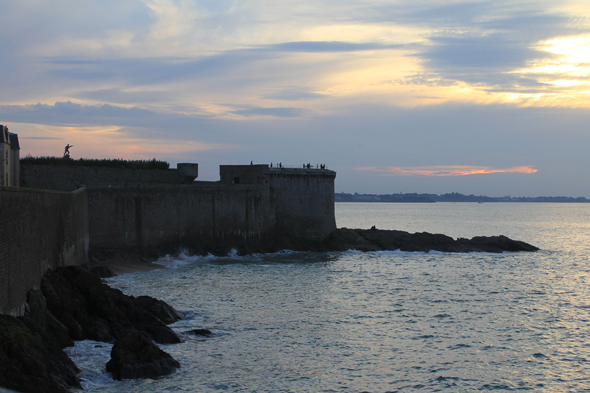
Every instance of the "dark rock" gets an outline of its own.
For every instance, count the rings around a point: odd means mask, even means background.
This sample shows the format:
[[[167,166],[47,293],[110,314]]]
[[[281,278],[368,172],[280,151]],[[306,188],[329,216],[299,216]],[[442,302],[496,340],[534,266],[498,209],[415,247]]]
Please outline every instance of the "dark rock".
[[[90,271],[97,275],[98,277],[103,278],[108,278],[116,276],[116,274],[107,266],[103,265],[99,265],[91,269]]]
[[[152,343],[152,339],[160,343],[181,343],[180,337],[165,324],[160,318],[169,323],[181,319],[182,315],[165,303],[149,297],[134,298],[104,284],[97,275],[83,268],[70,266],[47,272],[42,279],[41,290],[31,290],[27,295],[27,307],[25,316],[17,318],[0,314],[0,386],[23,392],[35,392],[64,393],[73,387],[81,389],[76,373],[80,371],[61,349],[73,345],[72,339],[78,340],[89,339],[108,342],[122,341],[125,336],[142,337],[141,342],[132,341],[131,352],[115,356],[121,362],[130,364],[120,375],[125,378],[153,377],[169,373],[180,364]]]
[[[83,295],[72,287],[73,276],[72,272],[67,268],[61,268],[54,271],[50,271],[45,274],[42,280],[41,289],[47,301],[47,309],[68,329],[69,335],[73,340],[85,340],[86,336],[82,327],[89,319],[87,311],[87,302]],[[96,280],[100,280],[96,275]]]
[[[130,334],[141,333],[159,343],[168,344],[181,342],[181,338],[151,311],[159,315],[167,321],[175,321],[182,316],[175,310],[163,302],[148,298],[138,300],[104,284],[96,274],[82,268],[70,266],[52,271],[45,275],[42,282],[42,290],[47,300],[47,307],[68,330],[70,336],[75,340],[91,339],[99,341],[112,342]]]
[[[124,379],[147,378],[155,378],[172,373],[176,368],[180,368],[180,364],[167,353],[160,349],[142,334],[132,334],[121,339],[115,343],[111,352],[111,360],[106,364],[106,369],[113,374],[113,378],[119,380]]]
[[[505,236],[494,236],[490,237],[474,237],[470,240],[464,239],[458,239],[457,242],[461,244],[467,243],[467,247],[471,247],[474,251],[495,252],[512,252],[527,251],[531,252],[538,251],[538,248],[522,241],[513,240]]]
[[[362,235],[354,230],[346,228],[340,228],[331,233],[325,243],[325,251],[346,251],[352,249],[362,251],[377,251],[382,250],[382,248],[364,238]]]
[[[46,304],[46,300],[43,294],[40,290],[29,290],[27,293],[27,306],[26,315],[33,320],[43,329],[45,329],[46,313],[47,309]]]
[[[206,329],[196,329],[188,331],[184,332],[194,334],[198,336],[202,336],[209,337],[213,334],[212,333],[210,330]]]
[[[25,393],[32,392],[66,393],[69,387],[81,388],[75,375],[78,370],[62,351],[58,349],[54,352],[48,349],[42,337],[16,318],[6,315],[0,315],[0,386]],[[28,322],[39,327],[36,321],[28,317]],[[67,370],[70,365],[74,369]],[[69,366],[65,364],[69,362]]]
[[[68,330],[68,334],[73,340],[80,341],[86,339],[86,335],[78,322],[74,317],[69,311],[63,311],[60,321]]]
[[[27,310],[24,317],[20,318],[32,331],[40,334],[43,338],[45,343],[57,348],[61,348],[73,346],[74,344],[68,333],[68,329],[56,319],[52,313],[46,309],[46,300],[40,290],[29,290],[27,294]]]
[[[150,313],[155,316],[167,325],[178,321],[184,319],[182,314],[166,303],[162,301],[149,296],[140,296],[136,298],[135,297],[134,302],[137,307],[142,309]]]
[[[75,346],[73,340],[69,337],[69,333],[67,328],[55,318],[51,312],[46,311],[46,318],[45,331],[50,334],[55,338],[57,346],[60,348]]]
[[[90,321],[85,330],[87,335],[97,341],[112,343],[114,342],[114,338],[111,332],[111,328],[109,324],[105,319],[95,316],[91,317]]]
[[[426,252],[430,251],[451,252],[490,252],[497,253],[501,252],[532,251],[537,251],[538,248],[527,243],[510,239],[504,236],[478,237],[467,239],[460,238],[456,240],[448,236],[440,234],[432,234],[425,232],[412,234],[404,231],[371,229],[369,230],[340,228],[333,232],[324,243],[322,247],[323,251],[345,251],[351,249],[362,251],[398,250],[410,252]]]
[[[63,351],[62,348],[75,345],[68,335],[68,330],[54,317],[52,313],[45,308],[46,302],[42,294],[39,290],[30,290],[27,295],[28,303],[27,311],[24,317],[19,318],[23,323],[31,332],[40,336],[50,361],[51,362],[45,364],[52,380],[60,386],[65,387],[80,387],[76,374],[80,371]]]

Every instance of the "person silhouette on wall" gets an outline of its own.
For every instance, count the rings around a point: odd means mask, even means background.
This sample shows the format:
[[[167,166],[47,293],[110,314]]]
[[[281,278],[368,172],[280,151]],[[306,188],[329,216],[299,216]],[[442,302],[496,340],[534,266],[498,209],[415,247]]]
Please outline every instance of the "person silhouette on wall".
[[[70,158],[70,154],[69,149],[74,146],[72,145],[67,144],[65,148],[63,158]]]

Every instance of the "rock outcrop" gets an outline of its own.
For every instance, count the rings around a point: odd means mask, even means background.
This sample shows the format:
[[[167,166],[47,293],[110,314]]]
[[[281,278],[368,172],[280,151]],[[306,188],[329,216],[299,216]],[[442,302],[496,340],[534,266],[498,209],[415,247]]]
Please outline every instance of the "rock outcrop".
[[[181,366],[180,364],[167,353],[162,350],[141,334],[132,334],[117,341],[113,347],[111,353],[111,359],[106,366],[107,371],[111,372],[114,379],[157,378],[171,373]]]
[[[394,230],[340,228],[335,230],[323,241],[307,241],[281,233],[276,233],[274,237],[266,239],[249,239],[245,242],[238,244],[229,239],[217,238],[201,244],[197,247],[178,245],[168,248],[160,249],[160,253],[144,250],[131,251],[127,250],[114,250],[94,252],[90,253],[92,262],[98,264],[102,261],[123,261],[152,262],[167,254],[173,254],[182,250],[191,255],[213,255],[223,257],[235,251],[241,256],[255,254],[274,253],[283,250],[325,252],[353,250],[366,251],[376,251],[393,250],[426,252],[431,251],[464,253],[469,252],[495,252],[538,251],[537,247],[521,241],[513,240],[504,236],[480,236],[469,239],[460,238],[456,240],[443,234],[433,234],[425,232],[416,233]]]
[[[180,366],[177,361],[156,346],[152,341],[165,344],[182,342],[180,337],[166,325],[182,319],[182,315],[164,302],[147,296],[134,297],[125,295],[120,291],[105,285],[96,274],[80,267],[66,267],[47,272],[43,277],[41,290],[31,290],[28,294],[26,315],[18,318],[0,314],[0,386],[24,393],[35,392],[66,393],[71,387],[82,389],[76,374],[80,371],[62,349],[74,345],[73,340],[89,339],[106,342],[114,342],[117,349],[113,351],[112,367],[116,378],[128,378],[155,377],[166,374]],[[116,365],[123,363],[123,368]]]
[[[165,324],[182,319],[181,315],[176,312],[164,307],[160,301],[149,297],[134,298],[104,284],[97,275],[85,269],[78,267],[66,267],[47,272],[42,281],[42,290],[47,300],[47,308],[67,329],[71,338],[75,340],[89,339],[106,342],[113,342],[131,334],[139,333],[160,344],[167,344],[178,343],[182,341],[178,335]],[[165,322],[158,318],[154,312],[164,318]]]
[[[188,331],[187,331],[183,333],[193,334],[197,336],[209,337],[212,336],[213,332],[208,329],[195,329]]]
[[[76,376],[79,371],[74,364],[61,349],[55,346],[55,342],[48,333],[42,335],[30,328],[22,321],[14,317],[6,315],[0,315],[0,386],[24,393],[35,393],[39,392],[56,393],[67,393],[69,387],[81,388]],[[35,322],[30,318],[28,322],[37,330],[38,326],[34,326]]]
[[[394,230],[362,229],[354,229],[340,228],[333,232],[322,247],[327,251],[344,251],[348,250],[371,251],[397,250],[411,252],[427,252],[431,251],[465,253],[470,252],[488,252],[492,253],[526,251],[531,252],[537,251],[538,248],[522,241],[513,240],[505,236],[495,236],[487,237],[481,236],[470,239],[460,238],[456,240],[448,236],[440,234],[433,234],[425,232],[419,233],[412,233]]]

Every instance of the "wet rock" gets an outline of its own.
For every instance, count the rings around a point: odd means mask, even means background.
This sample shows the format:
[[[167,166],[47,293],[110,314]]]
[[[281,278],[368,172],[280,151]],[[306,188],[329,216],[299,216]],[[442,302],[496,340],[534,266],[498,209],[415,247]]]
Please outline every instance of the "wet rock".
[[[59,348],[70,347],[74,345],[73,340],[69,337],[68,330],[65,326],[56,319],[50,311],[46,311],[46,318],[45,331],[51,335],[56,341],[56,343]]]
[[[27,311],[24,316],[19,318],[30,331],[40,337],[45,348],[45,350],[50,361],[45,365],[52,380],[62,387],[76,387],[80,388],[79,381],[76,375],[79,370],[67,355],[63,352],[62,348],[75,345],[69,336],[67,328],[56,319],[50,311],[46,309],[46,301],[40,290],[30,290],[27,295]]]
[[[114,342],[114,338],[111,333],[111,329],[109,323],[105,319],[95,316],[91,318],[89,323],[86,327],[86,334],[90,337],[97,341],[112,343]]]
[[[461,245],[465,244],[466,248],[471,249],[474,251],[489,252],[512,252],[527,251],[532,252],[540,250],[537,247],[521,241],[513,240],[505,236],[493,236],[489,237],[474,237],[470,240],[461,238],[456,241]]]
[[[411,233],[403,231],[371,229],[370,230],[341,228],[333,232],[325,242],[322,248],[326,251],[344,251],[352,249],[362,251],[368,251],[399,250],[409,252],[426,252],[433,251],[462,253],[467,252],[490,252],[494,253],[524,251],[537,251],[538,248],[527,243],[510,239],[504,236],[476,237],[469,239],[460,238],[456,240],[448,236],[440,234],[433,234],[425,232],[419,233]]]
[[[108,278],[116,276],[116,274],[107,266],[103,265],[99,265],[91,269],[90,271],[97,275],[98,277],[103,278]]]
[[[31,392],[66,393],[69,387],[81,388],[74,374],[79,371],[63,351],[56,348],[48,349],[52,345],[44,342],[43,338],[15,317],[0,314],[0,386],[24,393]],[[28,318],[29,323],[39,326],[32,318]]]
[[[149,296],[140,296],[136,298],[135,297],[134,302],[137,307],[142,309],[150,313],[155,316],[167,325],[178,321],[184,319],[182,314],[169,305],[163,301],[154,298]]]
[[[184,333],[188,333],[193,334],[199,336],[209,337],[213,334],[212,333],[210,330],[206,329],[195,329],[193,330],[187,331]]]
[[[180,343],[180,337],[165,325],[182,318],[181,314],[165,303],[149,297],[134,298],[104,284],[96,274],[80,267],[66,267],[47,272],[42,279],[41,290],[30,290],[27,295],[27,308],[24,316],[17,318],[0,314],[0,386],[23,392],[34,392],[65,393],[72,387],[82,389],[76,374],[80,371],[61,348],[74,345],[73,340],[91,339],[107,342],[123,342],[126,337],[143,337],[128,344],[127,351],[115,356],[121,362],[129,364],[126,371],[118,372],[124,378],[154,377],[167,374],[180,365],[150,341],[154,340],[159,343]]]
[[[42,283],[42,290],[47,300],[47,308],[68,330],[69,336],[75,340],[93,339],[97,341],[112,342],[130,334],[141,333],[159,343],[168,344],[181,342],[181,338],[151,311],[159,315],[167,321],[176,321],[181,315],[175,310],[163,302],[155,300],[144,299],[138,300],[104,284],[96,274],[82,268],[70,266],[49,272],[44,277]]]
[[[173,372],[181,366],[174,358],[159,348],[142,334],[133,334],[123,338],[115,343],[111,352],[111,359],[107,364],[106,369],[113,374],[113,378],[119,380],[124,379],[147,378],[156,378]]]

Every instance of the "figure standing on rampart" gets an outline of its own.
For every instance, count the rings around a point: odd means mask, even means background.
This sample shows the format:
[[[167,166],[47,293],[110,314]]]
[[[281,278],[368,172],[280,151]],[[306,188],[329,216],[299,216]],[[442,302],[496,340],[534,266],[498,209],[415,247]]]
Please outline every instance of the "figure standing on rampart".
[[[69,149],[74,146],[72,145],[67,144],[64,150],[63,158],[70,158],[70,154]]]

